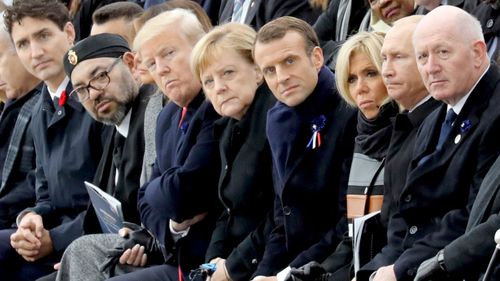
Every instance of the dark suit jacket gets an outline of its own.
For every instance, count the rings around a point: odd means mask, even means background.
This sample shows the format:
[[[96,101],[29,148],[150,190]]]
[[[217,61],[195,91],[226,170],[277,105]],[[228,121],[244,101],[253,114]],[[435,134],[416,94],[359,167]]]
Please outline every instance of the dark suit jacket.
[[[496,37],[500,36],[500,9],[492,7],[494,6],[486,2],[481,2],[474,10],[472,13],[480,22],[485,40],[488,45],[488,51],[493,46],[491,44]],[[493,52],[491,59],[495,61],[499,58],[500,52],[500,44],[496,44],[496,48]]]
[[[273,230],[266,247],[263,259],[254,275],[270,276],[289,265],[296,267],[313,260],[322,260],[335,249],[347,227],[345,219],[345,200],[348,177],[352,158],[354,139],[356,132],[356,111],[345,104],[335,92],[333,74],[324,66],[319,73],[318,83],[314,91],[301,105],[291,108],[279,102],[268,112],[267,134],[273,156],[274,188],[276,195],[274,213],[274,220],[277,226]],[[313,124],[319,125],[321,116],[326,119],[321,133],[322,145],[314,149],[307,147],[312,135],[311,129]],[[341,229],[335,229],[338,223]]]
[[[225,258],[227,268],[232,280],[249,280],[257,265],[252,260],[260,260],[264,249],[265,241],[255,244],[250,242],[246,237],[265,221],[267,213],[272,211],[274,196],[272,176],[272,159],[269,145],[265,133],[267,111],[275,104],[276,100],[265,84],[258,89],[252,104],[243,118],[239,121],[231,118],[224,118],[217,121],[215,133],[220,142],[221,164],[221,173],[219,181],[219,197],[224,209],[217,222],[207,254],[207,261],[217,257]]]
[[[406,182],[398,201],[398,212],[390,218],[389,229],[395,231],[388,236],[389,245],[396,254],[392,256],[386,255],[377,256],[378,262],[389,264],[394,263],[394,269],[398,280],[412,280],[420,263],[426,259],[435,255],[437,251],[464,233],[470,209],[482,180],[489,168],[500,152],[500,137],[496,132],[500,115],[495,105],[500,95],[500,74],[497,66],[493,63],[473,90],[455,121],[452,129],[441,150],[435,150],[440,128],[446,114],[446,105],[441,106],[426,118],[417,135],[415,148]],[[425,157],[429,158],[422,163],[418,163]]]
[[[36,203],[34,207],[25,210],[34,211],[42,216],[44,220],[44,226],[49,230],[55,251],[59,252],[64,250],[72,241],[83,234],[83,226],[80,220],[88,206],[88,194],[83,182],[92,180],[102,154],[104,140],[109,136],[109,129],[91,118],[80,103],[69,96],[64,106],[55,105],[50,96],[45,85],[39,100],[35,107],[30,128],[33,133],[36,155]],[[66,93],[71,92],[71,84],[67,85]]]
[[[261,0],[250,0],[252,1],[245,19],[245,23],[258,30],[264,25],[274,19],[284,16],[293,16],[302,19],[312,24],[316,21],[312,8],[307,0],[275,0],[271,1]],[[219,19],[219,24],[225,23],[231,21],[233,10],[233,0],[221,0]]]
[[[472,208],[467,227],[466,233],[445,247],[444,252],[445,265],[447,270],[452,276],[467,280],[483,280],[478,277],[485,271],[496,244],[493,239],[496,231],[500,228],[500,158],[499,156],[484,179]],[[496,264],[495,274],[493,280],[500,280],[500,275],[499,266]]]
[[[182,109],[173,103],[168,103],[161,112],[158,118],[156,133],[156,141],[157,159],[153,170],[152,179],[149,183],[140,188],[138,196],[138,207],[142,223],[150,230],[165,244],[168,253],[172,255],[169,259],[169,263],[177,263],[177,250],[180,246],[181,263],[185,271],[198,266],[204,262],[205,254],[216,219],[221,210],[217,194],[217,185],[220,172],[220,162],[218,142],[213,135],[213,124],[219,117],[210,103],[206,101],[202,92],[189,104],[187,112],[180,127],[178,125]],[[180,222],[208,211],[207,217],[202,221],[192,226],[187,237],[180,240],[180,244],[174,244],[169,229],[169,219]]]
[[[141,87],[141,91],[136,98],[132,106],[128,135],[124,144],[117,184],[115,186],[115,175],[116,167],[113,163],[114,138],[119,132],[114,128],[112,133],[105,144],[103,154],[95,175],[93,182],[122,203],[122,208],[125,221],[132,222],[140,225],[139,214],[137,208],[137,193],[140,186],[139,182],[142,166],[144,151],[144,115],[147,104],[152,93],[151,88],[147,87]],[[90,204],[85,219],[84,229],[86,233],[97,233],[101,232],[92,204]]]
[[[32,118],[33,107],[37,103],[40,96],[41,85],[40,85],[21,98],[12,103],[9,103],[0,119],[0,133],[2,136],[0,142],[7,141],[1,146],[5,145],[5,154],[0,161],[5,161],[0,170],[0,229],[11,228],[15,223],[15,219],[19,212],[28,207],[33,205],[35,201],[35,153],[32,132],[28,129]]]

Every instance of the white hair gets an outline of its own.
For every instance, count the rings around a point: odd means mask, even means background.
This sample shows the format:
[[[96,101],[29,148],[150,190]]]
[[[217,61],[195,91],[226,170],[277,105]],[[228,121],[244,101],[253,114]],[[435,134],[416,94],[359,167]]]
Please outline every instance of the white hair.
[[[182,34],[194,45],[205,33],[201,24],[198,19],[192,11],[184,9],[177,8],[172,10],[164,12],[147,21],[139,31],[136,36],[133,43],[133,49],[136,51],[140,50],[144,43],[162,34],[167,29],[175,25],[175,29]]]

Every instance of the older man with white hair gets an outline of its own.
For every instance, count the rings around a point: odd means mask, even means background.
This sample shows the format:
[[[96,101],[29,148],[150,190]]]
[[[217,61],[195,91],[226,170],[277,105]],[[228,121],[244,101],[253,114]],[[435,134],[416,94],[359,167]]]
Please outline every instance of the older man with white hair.
[[[393,227],[389,226],[389,231],[400,233],[400,253],[392,264],[380,267],[372,280],[413,280],[418,267],[422,261],[435,255],[439,250],[464,233],[470,210],[486,172],[500,153],[499,137],[496,131],[500,122],[500,113],[497,108],[500,97],[500,75],[498,66],[490,63],[479,22],[460,8],[449,6],[442,6],[433,10],[420,21],[415,30],[413,37],[417,65],[425,85],[432,97],[445,103],[428,116],[421,126],[418,134],[406,183],[401,192],[396,218],[399,222]],[[436,257],[441,267],[446,267],[442,252]]]

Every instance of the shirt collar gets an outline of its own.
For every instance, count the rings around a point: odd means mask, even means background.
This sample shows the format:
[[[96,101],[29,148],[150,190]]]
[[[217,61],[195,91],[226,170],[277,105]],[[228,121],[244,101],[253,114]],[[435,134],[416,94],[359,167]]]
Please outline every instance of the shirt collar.
[[[59,98],[61,95],[61,94],[66,88],[69,82],[69,78],[66,76],[62,82],[58,87],[54,93],[47,85],[47,89],[52,100],[54,100],[55,97]],[[68,92],[67,94],[69,94]]]
[[[132,109],[130,109],[120,124],[115,126],[117,130],[123,137],[127,138],[129,130]]]
[[[459,115],[468,98],[477,85],[481,80],[488,70],[489,70],[490,66],[489,65],[479,78],[467,94],[458,101],[454,106],[449,105],[447,106],[447,110],[448,112],[450,108],[458,115]]]
[[[426,96],[422,99],[411,109],[409,109],[409,111],[410,113],[420,106],[421,105],[423,104],[431,98],[431,95],[428,95]]]

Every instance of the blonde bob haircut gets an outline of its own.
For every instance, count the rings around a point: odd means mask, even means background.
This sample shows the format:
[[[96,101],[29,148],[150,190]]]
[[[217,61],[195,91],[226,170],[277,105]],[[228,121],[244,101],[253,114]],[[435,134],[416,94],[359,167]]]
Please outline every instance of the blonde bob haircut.
[[[360,32],[351,37],[343,44],[338,53],[335,69],[336,83],[338,91],[343,99],[349,104],[356,107],[356,103],[350,94],[348,80],[349,80],[350,64],[350,59],[354,53],[363,53],[367,55],[380,74],[381,72],[382,59],[381,50],[384,38],[382,33],[368,32]]]
[[[136,51],[140,51],[143,45],[150,40],[162,35],[168,29],[175,29],[187,39],[193,46],[205,33],[205,32],[200,22],[193,12],[185,9],[176,8],[172,10],[163,12],[147,21],[145,23],[139,31],[136,36],[133,43],[133,49]]]
[[[235,22],[231,22],[216,27],[198,41],[191,54],[191,68],[195,76],[196,77],[201,80],[201,74],[207,67],[216,61],[223,60],[225,53],[230,50],[234,50],[244,59],[251,64],[254,64],[252,53],[253,46],[256,36],[256,31],[247,25]]]

